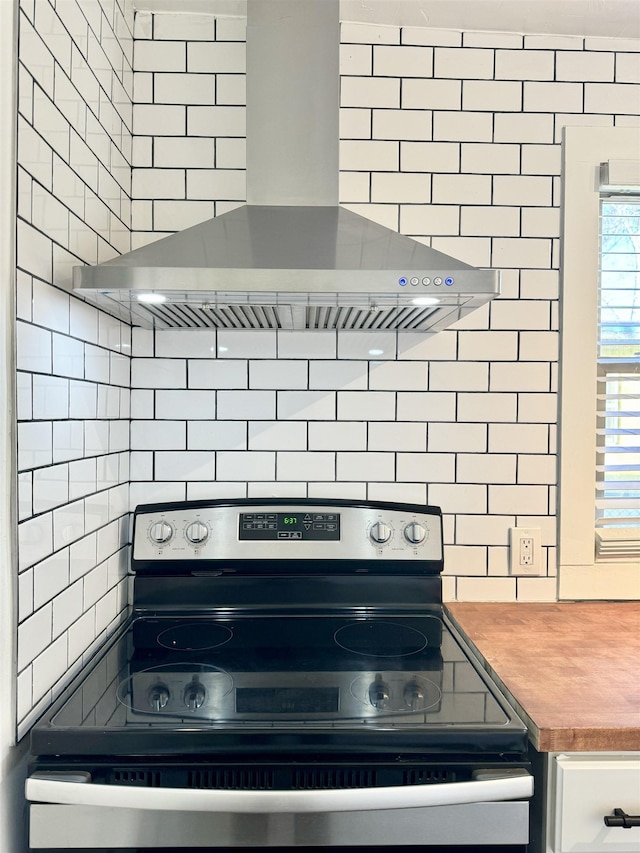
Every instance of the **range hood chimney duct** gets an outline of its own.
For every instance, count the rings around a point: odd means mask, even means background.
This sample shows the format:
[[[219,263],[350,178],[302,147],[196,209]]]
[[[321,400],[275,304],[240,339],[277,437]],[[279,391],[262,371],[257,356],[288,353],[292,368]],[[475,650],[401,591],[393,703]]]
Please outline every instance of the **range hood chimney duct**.
[[[274,2],[248,0],[246,99],[247,103],[246,136],[247,205],[338,206],[339,149],[339,51],[340,47],[339,0],[278,0]]]
[[[73,290],[129,323],[150,328],[183,328],[438,331],[499,294],[498,272],[477,269],[339,206],[339,61],[340,41],[339,0],[247,0],[247,204],[231,211],[96,266],[74,267]]]

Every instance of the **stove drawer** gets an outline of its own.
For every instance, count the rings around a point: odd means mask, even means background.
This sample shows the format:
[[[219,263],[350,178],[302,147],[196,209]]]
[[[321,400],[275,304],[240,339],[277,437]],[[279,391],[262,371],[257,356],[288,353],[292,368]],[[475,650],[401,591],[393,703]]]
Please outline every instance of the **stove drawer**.
[[[36,773],[27,780],[27,798],[30,802],[30,847],[35,848],[185,847],[308,846],[397,846],[400,838],[404,845],[446,844],[472,845],[527,844],[529,831],[529,798],[533,791],[533,778],[525,770],[515,770],[496,777],[496,773],[468,782],[338,790],[270,791],[197,790],[170,788],[144,788],[92,784],[89,774]]]
[[[140,811],[136,809],[34,804],[30,806],[30,848],[97,849],[125,847],[145,848],[244,847],[300,847],[357,846],[362,849],[378,846],[399,847],[399,840],[405,845],[479,845],[492,850],[502,844],[525,845],[529,835],[528,803],[515,801],[404,809],[308,814],[235,814],[208,812]]]

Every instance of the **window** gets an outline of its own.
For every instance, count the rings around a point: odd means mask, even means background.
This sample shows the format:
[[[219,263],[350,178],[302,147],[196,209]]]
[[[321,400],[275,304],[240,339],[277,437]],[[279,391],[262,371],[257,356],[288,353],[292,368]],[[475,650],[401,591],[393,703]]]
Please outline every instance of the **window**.
[[[565,130],[563,168],[562,341],[560,382],[559,557],[559,598],[640,599],[640,131],[636,128],[598,128],[572,127]]]

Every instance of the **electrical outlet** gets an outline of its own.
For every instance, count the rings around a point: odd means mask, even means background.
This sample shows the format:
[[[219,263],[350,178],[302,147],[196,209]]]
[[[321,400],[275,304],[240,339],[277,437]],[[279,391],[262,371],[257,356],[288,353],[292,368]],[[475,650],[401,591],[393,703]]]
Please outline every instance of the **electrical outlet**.
[[[518,576],[539,576],[545,573],[542,564],[541,533],[540,528],[524,528],[514,527],[509,529],[510,548],[509,553],[510,574]]]

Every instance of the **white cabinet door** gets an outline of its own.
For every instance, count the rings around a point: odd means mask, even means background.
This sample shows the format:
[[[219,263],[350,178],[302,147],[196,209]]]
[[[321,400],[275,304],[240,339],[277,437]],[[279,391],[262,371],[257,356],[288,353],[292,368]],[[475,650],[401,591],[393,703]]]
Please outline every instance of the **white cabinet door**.
[[[613,814],[614,808],[620,808],[630,815],[640,815],[640,757],[636,753],[628,755],[618,754],[615,758],[605,753],[601,756],[562,755],[555,756],[553,772],[555,777],[555,822],[553,848],[554,853],[629,853],[640,850],[640,828],[608,828],[604,822],[604,816]]]

